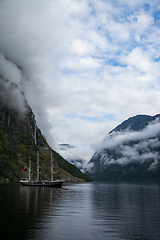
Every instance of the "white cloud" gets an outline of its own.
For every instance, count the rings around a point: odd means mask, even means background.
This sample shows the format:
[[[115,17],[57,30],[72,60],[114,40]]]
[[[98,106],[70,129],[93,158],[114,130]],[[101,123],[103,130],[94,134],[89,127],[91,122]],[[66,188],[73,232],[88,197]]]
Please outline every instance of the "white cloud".
[[[55,148],[58,143],[63,142],[70,143],[77,146],[83,146],[79,153],[84,158],[89,160],[92,154],[91,146],[94,142],[99,141],[113,128],[128,117],[138,114],[148,114],[153,115],[159,112],[160,100],[160,90],[159,79],[160,75],[159,62],[160,51],[159,42],[159,25],[155,22],[154,17],[160,6],[158,1],[145,0],[141,1],[108,1],[48,0],[44,1],[16,0],[0,1],[0,52],[10,60],[1,66],[1,74],[13,81],[23,88],[25,95],[35,114],[39,126],[51,145]],[[145,3],[149,4],[149,9],[145,10]],[[104,116],[113,116],[111,119]],[[94,120],[100,118],[104,120]],[[22,71],[17,66],[21,67]]]
[[[160,131],[160,122],[158,121],[157,121],[150,123],[148,126],[141,131],[129,131],[129,129],[121,132],[112,132],[112,133],[107,135],[103,141],[103,142],[96,144],[94,147],[96,151],[100,151],[103,149],[111,149],[124,144],[130,141],[142,141],[156,136]],[[147,147],[148,145],[149,144],[153,144],[154,142],[154,140],[147,140]],[[146,142],[142,142],[141,145],[142,143],[144,144]],[[126,151],[128,147],[127,146],[125,151]]]
[[[11,62],[6,59],[3,55],[4,54],[0,53],[0,69],[1,75],[2,75],[4,79],[11,81],[9,82],[14,82],[16,84],[21,88],[22,80],[22,75],[20,69],[15,65]]]
[[[80,39],[75,40],[72,44],[71,48],[72,48],[73,53],[75,53],[81,56],[83,56],[89,54],[93,55],[95,50],[95,46],[91,43],[90,43],[87,41],[83,41]]]
[[[97,154],[100,161],[101,167],[101,169],[105,168],[108,165],[112,164],[116,164],[125,165],[131,163],[141,163],[148,162],[150,165],[148,170],[150,170],[156,168],[156,167],[159,162],[159,154],[155,148],[156,147],[160,147],[160,143],[158,138],[154,138],[156,139],[142,140],[138,143],[137,143],[130,145],[126,145],[120,144],[122,145],[117,145],[114,150],[115,150],[115,155],[111,154],[110,156],[106,150],[99,152],[95,153]],[[92,162],[92,166],[90,170],[90,171],[94,171],[94,162]]]
[[[127,56],[124,55],[121,59],[122,63],[126,64],[130,66],[132,66],[139,70],[141,72],[152,72],[152,71],[154,67],[154,62],[153,64],[150,58],[149,60],[149,56],[148,53],[137,47],[135,48],[130,52],[129,52]]]

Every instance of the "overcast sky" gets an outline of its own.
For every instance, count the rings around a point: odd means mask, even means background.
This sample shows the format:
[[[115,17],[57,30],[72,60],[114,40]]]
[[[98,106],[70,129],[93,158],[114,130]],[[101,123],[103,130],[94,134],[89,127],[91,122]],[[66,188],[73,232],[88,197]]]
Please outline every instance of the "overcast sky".
[[[0,0],[0,47],[1,75],[16,83],[22,88],[29,103],[34,112],[39,127],[53,149],[57,149],[57,145],[61,143],[68,143],[77,147],[76,153],[79,158],[90,160],[95,150],[93,146],[104,138],[109,131],[126,119],[137,114],[143,114],[154,115],[159,113],[160,100],[160,0],[81,0]],[[61,152],[65,158],[65,150]]]

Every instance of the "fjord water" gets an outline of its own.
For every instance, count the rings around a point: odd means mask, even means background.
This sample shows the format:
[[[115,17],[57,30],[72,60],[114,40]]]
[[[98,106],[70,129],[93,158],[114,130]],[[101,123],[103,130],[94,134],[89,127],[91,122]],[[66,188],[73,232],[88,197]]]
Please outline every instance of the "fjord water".
[[[57,189],[44,187],[28,187],[17,184],[0,184],[0,235],[2,240],[22,240],[26,239],[51,240],[97,240],[101,239],[106,240],[160,240],[160,186],[156,184],[140,184],[118,183],[92,182],[94,183],[72,184],[64,185],[61,189]]]

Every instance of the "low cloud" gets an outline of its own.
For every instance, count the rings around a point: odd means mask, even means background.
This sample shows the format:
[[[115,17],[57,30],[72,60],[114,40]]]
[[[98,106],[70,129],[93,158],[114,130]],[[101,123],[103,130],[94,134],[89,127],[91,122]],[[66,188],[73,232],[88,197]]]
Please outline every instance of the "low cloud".
[[[19,114],[22,118],[24,116],[27,110],[26,100],[23,93],[21,83],[23,77],[19,68],[4,57],[3,54],[0,53],[0,99],[2,104],[9,107],[10,108],[14,108]]]
[[[120,157],[116,162],[120,164],[127,164],[131,162],[138,162],[142,163],[147,160],[157,160],[158,158],[158,152],[156,152],[155,147],[160,147],[160,143],[158,139],[153,139],[149,140],[146,140],[142,141],[138,144],[134,144],[133,146],[128,146],[124,145],[122,146],[117,148],[116,151],[119,154],[123,156],[124,157]]]
[[[101,150],[106,148],[109,149],[116,148],[116,147],[132,141],[140,141],[148,139],[154,137],[159,133],[160,133],[160,124],[159,119],[158,119],[153,122],[152,122],[146,127],[141,131],[129,131],[129,129],[125,131],[119,132],[115,132],[115,130],[112,134],[108,134],[105,138],[105,140],[98,144],[93,145],[96,151],[101,151]],[[149,142],[151,141],[153,140],[149,140]],[[145,144],[145,142],[142,143]]]
[[[93,151],[91,148],[90,151],[87,149],[75,147],[63,147],[59,146],[58,152],[68,161],[72,163],[72,160],[82,160],[83,164],[83,165],[87,164],[89,160],[93,153]]]
[[[101,167],[104,168],[109,164],[118,164],[123,165],[128,164],[132,162],[137,163],[142,163],[145,161],[149,161],[150,163],[150,168],[148,169],[152,169],[156,167],[159,162],[159,154],[158,150],[160,146],[159,136],[160,132],[160,125],[159,118],[156,119],[156,120],[152,122],[145,128],[142,131],[138,131],[130,132],[126,130],[122,132],[114,132],[111,134],[109,134],[98,148],[94,157],[98,157],[100,161]]]
[[[73,144],[82,150],[77,150],[83,159],[89,160],[94,151],[91,147],[94,143],[105,137],[107,132],[128,117],[138,114],[147,114],[154,115],[159,112],[160,98],[159,78],[160,74],[159,65],[159,20],[154,18],[159,8],[159,0],[149,1],[149,8],[145,10],[145,1],[110,1],[63,0],[53,1],[49,0],[43,1],[31,0],[0,0],[0,7],[0,69],[2,77],[18,85],[23,92],[36,117],[37,124],[51,146],[57,149],[58,144],[64,142]],[[129,134],[112,137],[111,145],[123,142],[128,138],[134,138],[134,134]],[[20,95],[16,91],[14,95],[17,99],[19,109],[26,108]],[[114,116],[111,120],[105,116]],[[104,121],[92,121],[100,118]],[[69,152],[68,156],[73,154]]]
[[[124,145],[120,146],[117,147],[115,153],[114,151],[114,155],[110,154],[107,153],[107,151],[103,151],[100,153],[99,154],[97,153],[100,163],[101,170],[107,167],[108,165],[113,164],[126,165],[132,163],[141,163],[147,162],[150,164],[149,169],[150,170],[156,168],[156,167],[159,163],[159,154],[155,149],[151,147],[148,141],[145,141],[146,148],[144,149],[141,144],[145,144],[144,143],[143,141],[138,144],[131,146]],[[90,171],[94,171],[94,162],[91,162],[92,164]],[[156,139],[158,147],[160,147],[160,142]],[[116,153],[116,157],[115,155]]]

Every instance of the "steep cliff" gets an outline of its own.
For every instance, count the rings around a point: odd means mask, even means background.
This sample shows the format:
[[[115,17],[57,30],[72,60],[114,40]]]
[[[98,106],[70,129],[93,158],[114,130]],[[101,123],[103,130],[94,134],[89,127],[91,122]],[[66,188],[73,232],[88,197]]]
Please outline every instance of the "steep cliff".
[[[36,126],[36,122],[35,117],[31,109],[27,103],[24,96],[23,92],[19,91],[16,85],[5,80],[1,76],[0,81],[0,179],[4,179],[17,180],[23,177],[27,177],[28,173],[28,167],[29,159],[31,156],[32,168],[32,173],[31,178],[34,179],[36,178],[37,151],[39,155],[40,167],[40,179],[50,179],[50,157],[52,152],[54,163],[54,179],[62,179],[67,180],[72,182],[85,181],[90,181],[91,179],[86,175],[79,171],[76,167],[69,163],[50,147],[45,139],[42,135],[40,129]],[[16,90],[21,96],[21,101],[23,98],[23,105],[25,105],[25,109],[21,110],[20,103],[15,96]]]

